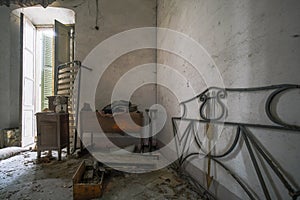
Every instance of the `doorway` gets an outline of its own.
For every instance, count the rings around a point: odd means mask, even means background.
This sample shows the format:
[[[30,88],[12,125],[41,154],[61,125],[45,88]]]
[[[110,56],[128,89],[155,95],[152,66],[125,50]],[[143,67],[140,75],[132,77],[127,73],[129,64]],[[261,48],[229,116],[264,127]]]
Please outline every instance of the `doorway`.
[[[34,144],[36,134],[36,122],[35,113],[40,112],[49,107],[47,97],[48,96],[54,95],[54,76],[57,65],[68,62],[74,59],[73,37],[74,33],[75,15],[74,11],[64,8],[49,7],[45,8],[38,6],[33,7],[21,8],[13,11],[14,14],[20,17],[21,43],[21,71],[22,77],[21,79],[22,91],[20,95],[22,99],[21,114],[21,120],[22,146],[25,147]]]

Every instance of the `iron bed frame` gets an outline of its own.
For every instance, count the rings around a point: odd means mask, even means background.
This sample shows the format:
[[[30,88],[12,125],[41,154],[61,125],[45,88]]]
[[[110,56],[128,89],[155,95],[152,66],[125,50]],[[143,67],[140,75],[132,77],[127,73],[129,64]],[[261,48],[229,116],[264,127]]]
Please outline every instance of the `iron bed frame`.
[[[272,109],[275,103],[274,99],[275,99],[289,90],[300,89],[300,85],[288,84],[282,84],[263,87],[247,88],[226,88],[212,87],[208,88],[200,94],[186,101],[179,103],[183,108],[183,113],[181,117],[172,117],[173,134],[178,146],[178,142],[183,142],[183,147],[178,162],[180,168],[187,161],[200,155],[214,162],[226,171],[242,188],[250,199],[257,199],[256,193],[231,169],[222,162],[222,158],[228,158],[238,146],[242,140],[245,144],[260,185],[264,195],[265,199],[271,200],[270,191],[265,181],[261,167],[258,162],[255,152],[260,155],[263,160],[268,164],[270,168],[278,178],[286,189],[291,199],[296,200],[300,195],[300,190],[292,182],[288,176],[262,144],[257,140],[254,133],[248,128],[276,130],[283,131],[287,133],[300,133],[300,126],[286,123],[278,116],[276,112]],[[223,121],[226,117],[228,110],[227,106],[223,103],[229,93],[246,93],[268,92],[269,93],[264,103],[265,107],[265,113],[267,117],[272,123],[270,124],[260,124]],[[229,126],[234,128],[235,132],[234,140],[226,150],[220,154],[216,155],[206,152],[203,147],[201,142],[197,136],[198,132],[193,127],[198,123],[206,125],[209,124]],[[199,119],[189,118],[186,116],[187,104],[193,101],[199,101]],[[218,104],[220,111],[218,115],[219,116],[211,117],[205,112],[206,108],[211,100]],[[185,148],[187,144],[189,136],[192,137],[198,151],[189,152],[189,148]],[[182,135],[178,134],[179,130],[178,123],[184,121],[188,123],[187,127],[181,131]],[[201,186],[201,187],[210,198],[214,196],[208,189]],[[213,92],[214,96],[210,94]]]

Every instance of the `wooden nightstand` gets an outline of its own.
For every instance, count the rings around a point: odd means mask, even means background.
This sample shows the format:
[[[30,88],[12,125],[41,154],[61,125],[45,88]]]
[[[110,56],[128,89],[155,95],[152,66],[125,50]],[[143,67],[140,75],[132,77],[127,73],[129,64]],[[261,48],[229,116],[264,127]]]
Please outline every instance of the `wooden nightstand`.
[[[61,150],[66,147],[67,147],[67,152],[68,156],[70,154],[69,133],[69,114],[67,113],[44,112],[39,112],[41,113],[36,113],[37,123],[37,157],[40,158],[41,156],[41,151],[46,150],[58,150],[58,160],[61,160]]]

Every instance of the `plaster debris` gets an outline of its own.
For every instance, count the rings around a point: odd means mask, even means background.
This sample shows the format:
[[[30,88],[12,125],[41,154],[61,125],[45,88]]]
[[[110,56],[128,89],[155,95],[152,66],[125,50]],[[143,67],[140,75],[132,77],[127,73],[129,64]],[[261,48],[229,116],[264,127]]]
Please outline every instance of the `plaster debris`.
[[[30,152],[28,151],[7,159],[0,161],[0,199],[49,199],[58,200],[73,199],[73,189],[72,178],[81,162],[84,160],[93,164],[93,159],[90,155],[86,155],[80,158],[76,156],[72,155],[67,158],[63,156],[63,161],[58,161],[55,156],[56,152],[53,151],[53,157],[46,162],[36,160],[36,152]],[[103,194],[101,200],[106,200],[119,199],[117,200],[128,199],[136,200],[151,199],[157,200],[164,199],[197,199],[201,200],[202,198],[187,180],[181,177],[176,171],[171,168],[163,168],[163,169],[155,171],[149,173],[137,174],[124,173],[119,171],[111,170],[107,170],[104,176],[104,184]],[[40,159],[42,160],[50,157],[44,156]]]

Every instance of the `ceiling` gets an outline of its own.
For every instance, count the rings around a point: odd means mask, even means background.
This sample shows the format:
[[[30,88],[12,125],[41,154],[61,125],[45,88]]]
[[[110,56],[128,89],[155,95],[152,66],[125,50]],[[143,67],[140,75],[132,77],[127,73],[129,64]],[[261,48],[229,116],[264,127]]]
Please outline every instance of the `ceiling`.
[[[35,25],[52,25],[54,24],[54,20],[58,20],[60,22],[64,24],[75,24],[75,12],[69,9],[64,8],[50,7],[44,8],[41,6],[36,6],[32,7],[20,8],[13,11],[13,13],[19,16],[21,12],[22,13]]]
[[[9,6],[11,5],[9,4],[13,4],[18,5],[23,7],[28,6],[32,6],[38,4],[43,5],[41,6],[46,7],[50,4],[56,0],[1,0],[0,2],[0,6],[4,5]]]

